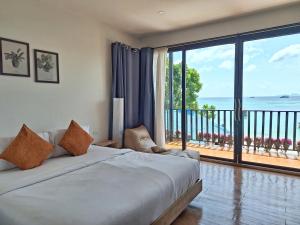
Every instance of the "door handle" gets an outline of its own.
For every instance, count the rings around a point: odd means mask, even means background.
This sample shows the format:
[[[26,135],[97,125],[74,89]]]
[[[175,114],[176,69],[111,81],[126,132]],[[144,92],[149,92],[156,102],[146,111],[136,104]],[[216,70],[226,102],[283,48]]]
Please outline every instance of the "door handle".
[[[235,120],[237,121],[241,121],[241,114],[240,116],[241,112],[241,104],[240,99],[235,99],[235,107],[236,105],[235,114]]]
[[[240,123],[241,119],[241,103],[240,99],[237,100],[238,104],[238,120]]]
[[[237,121],[238,120],[237,117],[237,99],[234,99],[234,108],[235,106],[234,111],[234,120]]]

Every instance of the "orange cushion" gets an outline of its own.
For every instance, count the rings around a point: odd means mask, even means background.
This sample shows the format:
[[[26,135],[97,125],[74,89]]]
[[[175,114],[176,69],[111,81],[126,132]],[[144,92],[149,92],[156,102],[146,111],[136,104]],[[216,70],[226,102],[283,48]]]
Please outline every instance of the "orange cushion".
[[[88,148],[93,141],[93,138],[83,129],[73,120],[72,120],[67,130],[64,135],[59,144],[62,147],[70,153],[75,156],[81,155],[86,153],[88,149]]]
[[[47,159],[49,155],[53,150],[53,145],[52,145],[43,139],[30,129],[24,124],[16,137],[12,142],[3,152],[0,156],[0,158],[10,162],[10,163],[14,164],[21,169],[24,170],[36,167],[42,164],[43,161]]]

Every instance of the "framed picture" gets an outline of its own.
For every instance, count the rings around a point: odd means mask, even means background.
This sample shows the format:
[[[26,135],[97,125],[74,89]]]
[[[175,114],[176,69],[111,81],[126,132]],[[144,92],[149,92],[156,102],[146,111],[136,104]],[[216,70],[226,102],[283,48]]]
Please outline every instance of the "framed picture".
[[[30,67],[29,48],[29,44],[24,42],[17,41],[3,38],[0,38],[0,74],[3,75],[15,76],[30,77]]]
[[[54,83],[59,83],[59,60],[58,53],[40,50],[35,49],[34,52],[35,72],[35,82]]]

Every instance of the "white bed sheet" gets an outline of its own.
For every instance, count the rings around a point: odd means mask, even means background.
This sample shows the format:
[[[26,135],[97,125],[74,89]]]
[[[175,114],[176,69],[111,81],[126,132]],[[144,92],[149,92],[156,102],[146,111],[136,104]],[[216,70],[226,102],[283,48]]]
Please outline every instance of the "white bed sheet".
[[[0,172],[0,225],[105,225],[143,225],[150,224],[182,194],[199,179],[200,174],[199,163],[195,160],[171,156],[141,153],[126,149],[120,150],[92,146],[86,155],[75,157],[67,156],[48,160],[40,167],[24,171],[16,169]]]

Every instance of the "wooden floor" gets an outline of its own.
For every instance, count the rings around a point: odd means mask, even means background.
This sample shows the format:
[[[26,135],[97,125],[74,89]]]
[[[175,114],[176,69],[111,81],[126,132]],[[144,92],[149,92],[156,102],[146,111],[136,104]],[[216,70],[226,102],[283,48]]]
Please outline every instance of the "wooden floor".
[[[205,162],[201,162],[201,174],[203,181],[203,191],[193,201],[190,205],[176,220],[172,225],[267,225],[300,225],[300,177],[291,176],[243,168]]]
[[[252,152],[247,153],[246,148],[245,150],[244,148],[242,157],[244,161],[252,162],[257,163],[267,164],[279,166],[289,167],[293,168],[300,169],[300,157],[296,154],[289,158],[285,157],[285,155],[281,152],[280,151],[278,156],[277,154],[278,153],[274,150],[271,155],[267,153],[262,150],[258,150],[255,154]],[[201,146],[197,144],[194,144],[188,143],[186,148],[191,149],[200,152],[201,155],[211,156],[229,159],[233,159],[233,149],[231,148],[224,148],[224,149],[217,147],[205,146]],[[169,149],[176,148],[181,149],[181,142],[171,142],[167,144],[166,143],[166,148],[171,148]]]

